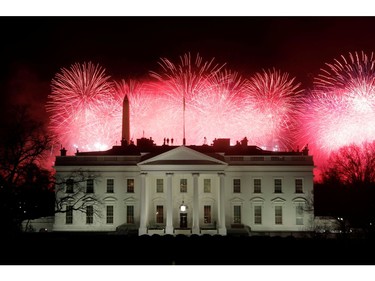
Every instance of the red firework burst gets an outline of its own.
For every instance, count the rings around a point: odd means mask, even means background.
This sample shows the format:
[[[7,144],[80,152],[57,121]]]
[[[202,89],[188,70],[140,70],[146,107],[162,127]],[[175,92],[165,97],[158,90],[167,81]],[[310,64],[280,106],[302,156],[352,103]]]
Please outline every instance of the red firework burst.
[[[304,109],[300,117],[301,125],[301,139],[311,144],[314,150],[315,156],[322,157],[328,156],[330,152],[338,149],[343,146],[351,144],[358,144],[375,139],[375,126],[373,121],[375,117],[375,63],[373,53],[369,56],[364,53],[349,53],[348,59],[341,55],[341,59],[336,59],[333,64],[326,63],[327,68],[321,70],[321,72],[314,81],[314,88],[311,92],[304,100]]]

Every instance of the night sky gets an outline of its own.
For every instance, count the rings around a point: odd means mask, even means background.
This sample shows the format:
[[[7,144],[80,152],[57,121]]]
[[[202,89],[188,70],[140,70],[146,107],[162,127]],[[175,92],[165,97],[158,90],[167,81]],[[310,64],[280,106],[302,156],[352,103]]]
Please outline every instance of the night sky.
[[[316,16],[130,16],[80,16],[76,17],[32,16],[5,16],[0,18],[2,29],[0,48],[0,88],[3,104],[25,102],[31,104],[37,117],[45,118],[44,104],[49,93],[51,80],[62,67],[69,68],[73,63],[88,61],[100,64],[114,80],[147,78],[149,71],[160,69],[157,63],[162,56],[178,63],[180,56],[187,52],[194,54],[199,53],[204,60],[214,59],[219,64],[226,63],[227,68],[238,72],[244,77],[248,77],[258,71],[274,67],[288,73],[306,89],[310,88],[314,77],[325,64],[349,52],[362,51],[369,53],[375,51],[375,17],[335,16],[330,17]]]

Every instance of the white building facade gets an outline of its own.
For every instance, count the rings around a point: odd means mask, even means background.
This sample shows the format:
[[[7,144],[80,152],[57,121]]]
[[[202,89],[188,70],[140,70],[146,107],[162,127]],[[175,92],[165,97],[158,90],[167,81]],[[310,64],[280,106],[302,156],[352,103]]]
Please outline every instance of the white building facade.
[[[210,146],[162,146],[143,149],[133,144],[131,148],[118,146],[106,152],[77,153],[73,156],[57,156],[54,168],[58,177],[68,179],[73,171],[82,170],[96,173],[99,177],[85,181],[87,191],[96,195],[98,203],[87,207],[82,211],[72,211],[67,202],[63,207],[66,212],[56,213],[53,231],[115,231],[122,227],[138,230],[138,235],[167,234],[197,234],[226,235],[231,231],[246,229],[255,233],[305,232],[310,230],[309,225],[313,218],[313,212],[308,211],[313,189],[313,160],[307,149],[296,152],[280,152],[264,151],[257,147],[242,144],[238,147],[232,146],[220,149]],[[67,182],[64,196],[72,192]]]

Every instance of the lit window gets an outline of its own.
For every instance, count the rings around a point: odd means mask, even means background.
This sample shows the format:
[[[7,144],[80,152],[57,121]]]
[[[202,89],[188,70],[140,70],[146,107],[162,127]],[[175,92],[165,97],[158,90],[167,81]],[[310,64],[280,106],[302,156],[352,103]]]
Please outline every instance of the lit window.
[[[107,193],[114,193],[114,179],[107,179]]]
[[[182,193],[186,193],[187,191],[187,179],[180,179],[180,192]]]
[[[240,179],[233,179],[233,192],[236,193],[240,193],[241,191],[241,183]]]
[[[282,206],[275,206],[275,224],[282,224]]]
[[[127,193],[134,193],[134,179],[127,179]]]
[[[211,179],[204,179],[204,193],[210,193],[211,191]]]
[[[86,193],[94,193],[94,183],[93,179],[88,179],[86,182]]]
[[[127,205],[127,224],[133,224],[134,222],[134,207],[133,205],[129,205],[128,207]]]
[[[163,179],[157,179],[156,182],[156,192],[159,193],[163,193],[163,189],[164,183]]]
[[[254,193],[261,193],[261,179],[254,179]]]
[[[277,193],[282,193],[282,180],[280,179],[274,179],[274,192]]]
[[[86,209],[86,224],[93,224],[93,206],[87,206]]]
[[[164,222],[164,216],[163,205],[157,205],[156,208],[156,223],[161,224],[165,223]]]
[[[295,179],[295,192],[298,193],[303,193],[303,183],[302,179]]]
[[[211,206],[209,205],[205,205],[204,208],[204,223],[206,224],[210,224],[211,222]]]
[[[262,207],[260,206],[254,206],[254,224],[262,224]]]
[[[237,205],[235,205],[233,211],[234,211],[233,222],[234,223],[241,223],[241,206]]]

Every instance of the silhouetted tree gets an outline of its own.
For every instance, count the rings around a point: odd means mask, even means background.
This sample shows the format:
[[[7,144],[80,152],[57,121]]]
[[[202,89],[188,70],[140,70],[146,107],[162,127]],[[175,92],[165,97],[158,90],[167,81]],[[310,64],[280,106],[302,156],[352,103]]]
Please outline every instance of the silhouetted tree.
[[[55,213],[65,213],[67,210],[66,206],[70,206],[73,211],[78,211],[86,214],[87,206],[94,206],[93,210],[94,210],[94,215],[101,216],[100,209],[102,208],[94,207],[102,204],[100,197],[95,193],[95,189],[93,192],[87,190],[87,181],[92,179],[93,183],[99,181],[100,175],[98,172],[94,172],[89,170],[78,169],[78,170],[73,171],[68,174],[55,176],[55,182],[54,186],[55,196]]]
[[[23,219],[37,215],[37,209],[41,212],[42,207],[40,200],[42,192],[47,198],[51,194],[51,177],[47,161],[49,153],[54,142],[52,136],[48,134],[42,123],[32,119],[30,116],[28,107],[23,106],[21,107],[11,107],[7,113],[8,118],[2,122],[2,127],[0,131],[0,216],[3,227],[7,230],[12,232],[20,229],[20,225]]]
[[[316,215],[327,215],[335,218],[342,233],[348,233],[354,228],[359,228],[365,231],[371,231],[372,226],[375,222],[375,142],[366,142],[360,145],[352,144],[341,148],[330,155],[326,166],[323,170],[321,183],[315,184],[315,206],[317,209]]]

